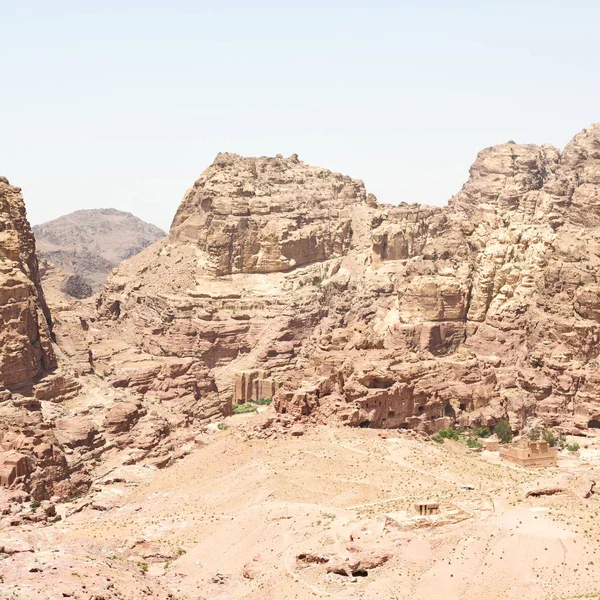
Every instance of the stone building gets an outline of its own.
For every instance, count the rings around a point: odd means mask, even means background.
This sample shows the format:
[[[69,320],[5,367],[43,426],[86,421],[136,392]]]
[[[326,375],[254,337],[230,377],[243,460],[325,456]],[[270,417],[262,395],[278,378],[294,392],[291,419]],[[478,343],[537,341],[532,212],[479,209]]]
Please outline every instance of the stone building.
[[[486,438],[481,438],[478,440],[485,450],[492,452],[497,452],[500,448],[500,444],[498,439],[494,437],[490,437]]]
[[[500,457],[503,459],[523,467],[529,467],[533,468],[538,467],[557,466],[557,449],[550,447],[546,441],[541,440],[539,441],[529,441],[506,448],[500,448]]]
[[[24,479],[28,474],[29,470],[26,456],[17,452],[12,451],[0,452],[0,487],[9,487],[13,485],[17,479]]]
[[[415,503],[414,508],[416,513],[421,516],[427,516],[440,513],[440,506],[439,502],[431,500],[423,500]]]
[[[277,384],[270,378],[264,370],[249,370],[236,372],[234,376],[234,393],[233,404],[241,404],[263,398],[266,399],[272,399],[277,389]]]

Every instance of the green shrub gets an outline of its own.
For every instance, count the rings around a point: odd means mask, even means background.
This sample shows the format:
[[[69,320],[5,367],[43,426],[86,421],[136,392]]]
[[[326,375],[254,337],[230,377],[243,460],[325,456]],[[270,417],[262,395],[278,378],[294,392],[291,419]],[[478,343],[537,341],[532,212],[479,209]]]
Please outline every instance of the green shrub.
[[[459,440],[459,432],[451,426],[448,426],[450,427],[440,430],[438,433],[441,438],[448,439]]]
[[[471,438],[467,438],[466,442],[468,447],[470,448],[474,448],[479,449],[483,448],[482,444],[481,444],[475,439]]]
[[[226,424],[222,423],[218,423],[217,428],[218,430],[223,431],[224,431],[228,429],[228,426]]]
[[[430,436],[433,441],[437,443],[443,444],[444,443],[444,439],[440,434],[439,432]]]
[[[494,432],[498,437],[501,443],[507,444],[511,442],[513,437],[512,431],[509,423],[506,419],[502,419],[504,420],[499,421],[494,428]]]
[[[551,430],[544,428],[541,433],[541,438],[545,441],[547,442],[550,447],[555,447],[557,443],[557,439],[553,432]]]
[[[539,428],[533,428],[535,429],[531,429],[528,435],[529,439],[533,441],[537,441],[540,440],[541,436],[541,432]]]
[[[241,414],[245,413],[256,412],[257,410],[256,406],[252,404],[248,403],[243,403],[245,404],[238,404],[233,406],[233,414]]]
[[[565,434],[561,433],[557,435],[551,430],[544,427],[542,430],[538,432],[538,437],[532,437],[530,433],[530,439],[534,440],[541,439],[547,442],[550,447],[558,447],[563,450],[567,445]]]
[[[271,404],[273,400],[272,398],[261,398],[251,401],[253,405],[254,404],[262,406],[267,406]]]
[[[570,452],[576,452],[580,449],[580,445],[576,442],[568,445],[567,446],[567,450]]]
[[[486,438],[490,436],[490,432],[488,428],[484,426],[476,429],[475,432],[476,437],[481,438]]]

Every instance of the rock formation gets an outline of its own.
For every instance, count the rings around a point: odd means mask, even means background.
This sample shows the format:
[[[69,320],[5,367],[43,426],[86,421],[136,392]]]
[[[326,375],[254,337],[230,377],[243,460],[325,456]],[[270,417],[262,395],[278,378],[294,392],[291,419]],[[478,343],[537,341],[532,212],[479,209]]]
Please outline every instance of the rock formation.
[[[51,343],[51,320],[39,279],[37,258],[35,252],[35,241],[26,217],[25,208],[19,188],[10,185],[5,177],[0,177],[0,377],[0,388],[17,387],[30,381],[41,373],[54,367],[56,363]]]
[[[20,189],[9,184],[6,178],[0,176],[0,439],[0,462],[2,466],[1,486],[19,485],[39,499],[49,498],[55,485],[69,477],[67,461],[41,411],[41,404],[51,397],[57,401],[77,392],[78,384],[56,375],[48,375],[56,366],[56,357],[52,346],[51,319],[40,283],[34,238],[27,220]],[[70,493],[69,483],[64,492]],[[77,487],[76,478],[71,482]]]
[[[600,125],[594,125],[578,134],[562,153],[554,147],[508,143],[481,151],[466,183],[445,207],[379,204],[360,181],[301,163],[298,157],[248,158],[221,153],[185,195],[167,238],[124,263],[112,274],[99,300],[90,331],[80,333],[79,352],[90,351],[92,368],[109,376],[114,384],[170,401],[185,418],[205,418],[229,411],[233,397],[238,403],[272,389],[278,411],[377,427],[409,427],[432,432],[451,423],[491,425],[508,415],[515,430],[536,416],[568,430],[600,425],[600,406],[596,389],[600,304],[600,286],[596,276],[600,254]]]
[[[145,222],[131,214],[114,209],[95,209],[91,210],[80,210],[34,227],[38,250],[42,258],[56,265],[66,273],[67,277],[61,286],[61,291],[76,298],[86,297],[101,289],[110,273],[121,261],[131,257],[163,237],[165,233],[157,227]]]

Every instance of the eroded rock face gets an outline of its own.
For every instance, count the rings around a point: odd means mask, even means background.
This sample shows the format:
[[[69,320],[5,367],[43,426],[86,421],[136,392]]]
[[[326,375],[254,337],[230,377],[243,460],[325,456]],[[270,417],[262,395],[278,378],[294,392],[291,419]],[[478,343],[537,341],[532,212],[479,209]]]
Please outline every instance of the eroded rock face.
[[[171,237],[175,240],[192,242],[207,254],[207,272],[216,276],[237,273],[266,273],[282,271],[317,261],[323,261],[346,252],[351,240],[351,209],[366,200],[364,185],[347,177],[301,163],[296,155],[289,158],[243,158],[233,154],[219,154],[211,167],[207,169],[186,194],[177,212],[171,228]]]
[[[93,290],[90,284],[83,276],[76,274],[66,276],[62,282],[59,290],[68,296],[78,299],[82,299],[90,297],[93,293]]]
[[[26,217],[25,207],[19,188],[10,185],[5,177],[0,177],[0,389],[4,387],[11,388],[30,382],[34,377],[55,366],[55,358],[51,343],[51,322],[39,279],[37,259],[35,253],[35,241]]]
[[[231,399],[252,398],[255,372],[275,390],[275,406],[282,412],[379,427],[407,427],[434,431],[453,422],[490,425],[507,415],[516,430],[536,416],[566,429],[583,428],[600,417],[597,381],[600,299],[597,275],[600,257],[600,124],[579,133],[562,153],[554,147],[510,143],[482,150],[471,169],[469,180],[444,208],[411,205],[385,206],[366,194],[362,182],[303,164],[296,156],[252,159],[220,154],[185,196],[167,239],[121,265],[100,295],[95,335],[87,337],[94,365],[114,374],[114,381],[130,387],[142,380],[147,391],[152,385],[128,354],[134,347],[141,363],[162,371],[161,388],[180,400],[187,414],[208,416],[228,411]]]
[[[19,188],[11,186],[5,178],[0,177],[0,459],[4,479],[2,483],[22,492],[24,498],[29,495],[38,500],[48,499],[53,495],[65,497],[86,488],[87,476],[81,469],[70,467],[60,443],[55,436],[53,423],[43,415],[42,406],[74,397],[78,392],[80,386],[75,380],[63,374],[51,372],[57,367],[53,348],[50,315],[40,283],[34,238],[26,216],[24,204]]]

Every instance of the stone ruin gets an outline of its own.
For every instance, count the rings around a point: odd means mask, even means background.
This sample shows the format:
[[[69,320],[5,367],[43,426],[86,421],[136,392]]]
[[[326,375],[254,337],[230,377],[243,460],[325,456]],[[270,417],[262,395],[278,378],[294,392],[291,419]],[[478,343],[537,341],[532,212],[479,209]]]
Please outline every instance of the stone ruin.
[[[274,380],[269,377],[266,371],[262,370],[237,371],[234,376],[234,393],[233,404],[242,404],[261,399],[271,399],[277,390],[277,386]]]
[[[522,441],[517,444],[506,448],[500,448],[500,457],[503,459],[523,467],[531,467],[529,468],[541,467],[556,466],[558,450],[549,446],[548,442],[543,440],[537,441]]]
[[[483,449],[491,452],[495,452],[499,451],[500,447],[500,441],[495,437],[489,437],[487,438],[479,438],[478,441],[483,447]]]
[[[0,487],[11,487],[14,485],[25,481],[30,474],[32,469],[32,465],[28,456],[21,452],[30,450],[34,442],[33,438],[27,436],[23,434],[15,434],[11,432],[0,432]],[[47,444],[38,444],[35,449],[35,454],[40,456],[48,451]]]
[[[0,452],[0,487],[11,487],[15,482],[22,481],[26,478],[29,473],[29,468],[26,456],[14,451],[10,451],[6,452]]]
[[[415,503],[414,508],[416,513],[421,516],[427,516],[440,513],[440,504],[436,501],[429,500],[425,501],[420,501]]]

